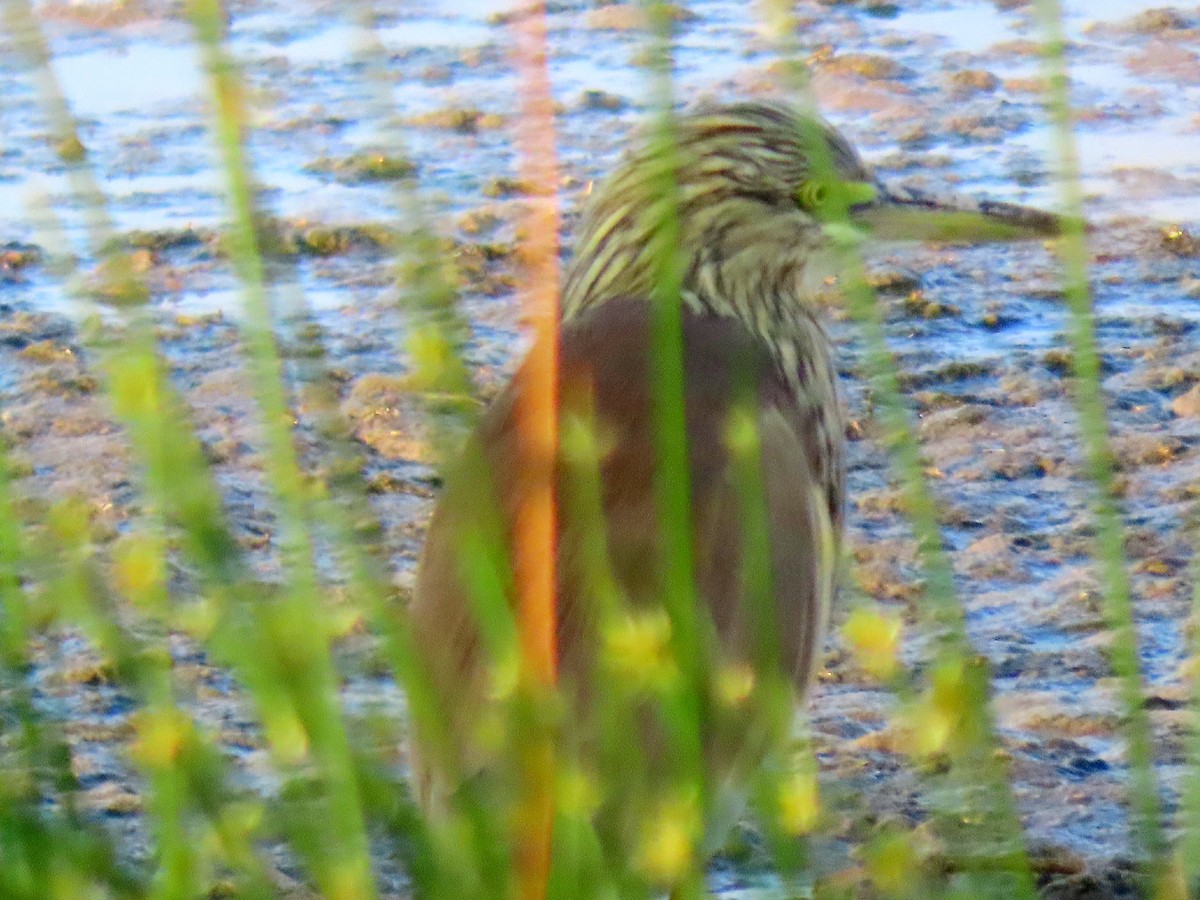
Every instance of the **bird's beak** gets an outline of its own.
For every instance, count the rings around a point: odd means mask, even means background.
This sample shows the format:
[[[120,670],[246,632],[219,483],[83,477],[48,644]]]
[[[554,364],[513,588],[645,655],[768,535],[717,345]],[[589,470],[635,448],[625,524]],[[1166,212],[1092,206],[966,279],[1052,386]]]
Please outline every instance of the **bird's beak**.
[[[1067,221],[1064,217],[1033,208],[1010,203],[920,192],[914,189],[877,186],[878,194],[874,202],[850,209],[850,219],[880,240],[962,243],[980,243],[993,241],[1033,240],[1057,236],[1067,229]]]

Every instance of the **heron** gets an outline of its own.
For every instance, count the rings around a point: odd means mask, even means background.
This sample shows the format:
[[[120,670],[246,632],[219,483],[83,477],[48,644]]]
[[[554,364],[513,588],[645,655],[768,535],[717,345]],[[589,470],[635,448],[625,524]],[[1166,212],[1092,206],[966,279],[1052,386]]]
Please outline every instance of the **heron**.
[[[694,694],[704,779],[744,784],[756,764],[786,736],[786,726],[747,699],[756,684],[782,680],[789,709],[803,702],[814,680],[839,579],[846,503],[845,414],[834,353],[816,294],[826,290],[848,232],[876,239],[978,241],[1055,235],[1060,221],[1051,214],[999,202],[938,199],[881,185],[843,134],[819,117],[778,102],[751,101],[699,107],[676,117],[668,153],[650,138],[638,142],[584,203],[562,289],[559,340],[559,416],[564,428],[576,420],[591,423],[593,519],[572,513],[575,465],[564,449],[555,466],[559,509],[556,537],[556,615],[561,744],[587,764],[612,737],[602,730],[629,722],[624,744],[636,748],[632,788],[603,787],[596,805],[619,835],[632,828],[625,806],[640,810],[671,763],[668,729],[634,700],[623,718],[595,713],[615,689],[606,659],[615,629],[637,653],[652,657],[674,623],[664,612],[664,524],[654,492],[659,472],[654,435],[654,324],[665,254],[674,254],[681,336],[686,473],[690,502],[690,521],[682,525],[690,544],[701,675],[680,688]],[[482,413],[460,462],[450,466],[427,533],[410,610],[416,643],[448,723],[453,764],[413,740],[412,763],[417,799],[428,810],[444,807],[463,784],[496,765],[499,744],[485,735],[496,706],[495,660],[489,660],[470,594],[465,532],[494,526],[502,549],[518,526],[517,513],[534,464],[517,425],[516,406],[532,381],[523,365]],[[732,422],[752,430],[765,547],[751,543]],[[766,578],[747,577],[746,562],[760,559]],[[752,583],[767,585],[765,604],[749,596]],[[665,207],[674,227],[663,231]],[[512,571],[500,577],[511,592]]]

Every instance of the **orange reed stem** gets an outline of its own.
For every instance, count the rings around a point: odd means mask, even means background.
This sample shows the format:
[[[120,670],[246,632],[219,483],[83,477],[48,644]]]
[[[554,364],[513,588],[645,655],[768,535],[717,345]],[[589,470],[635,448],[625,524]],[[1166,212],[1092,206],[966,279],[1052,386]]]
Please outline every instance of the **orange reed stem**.
[[[523,447],[528,448],[531,480],[519,511],[513,543],[523,677],[536,703],[541,701],[556,682],[556,549],[555,464],[558,440],[559,214],[556,198],[557,176],[553,101],[549,83],[547,34],[544,3],[536,3],[517,23],[516,65],[521,77],[521,112],[517,135],[522,180],[531,187],[522,253],[527,273],[525,288],[526,314],[535,331],[533,347],[525,364],[529,378],[516,406]],[[516,869],[518,898],[536,900],[547,895],[554,807],[554,755],[552,735],[545,727],[533,727],[521,761],[524,784],[523,804],[517,818]]]

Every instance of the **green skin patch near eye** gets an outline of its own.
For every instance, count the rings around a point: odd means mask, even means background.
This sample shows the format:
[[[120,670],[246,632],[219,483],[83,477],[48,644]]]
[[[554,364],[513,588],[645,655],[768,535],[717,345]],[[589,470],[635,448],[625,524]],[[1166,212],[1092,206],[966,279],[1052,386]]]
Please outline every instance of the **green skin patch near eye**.
[[[871,182],[847,181],[832,179],[811,179],[801,184],[796,193],[797,203],[806,210],[816,212],[825,209],[832,211],[849,209],[874,202],[879,196],[878,190]]]

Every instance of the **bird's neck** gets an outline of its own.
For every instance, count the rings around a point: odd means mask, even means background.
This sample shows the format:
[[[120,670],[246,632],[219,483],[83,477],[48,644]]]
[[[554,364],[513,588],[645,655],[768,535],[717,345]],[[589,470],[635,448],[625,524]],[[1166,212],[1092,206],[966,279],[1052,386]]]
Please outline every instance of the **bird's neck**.
[[[828,342],[813,300],[827,270],[822,264],[826,246],[818,227],[802,213],[761,207],[739,208],[729,201],[719,209],[681,217],[673,247],[657,251],[652,240],[634,241],[607,231],[614,225],[594,219],[584,223],[577,246],[583,248],[568,267],[563,292],[563,315],[566,320],[614,299],[644,298],[650,303],[665,267],[662,257],[684,250],[675,260],[684,305],[692,313],[735,318],[771,351],[790,380],[795,371],[829,366]]]

